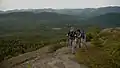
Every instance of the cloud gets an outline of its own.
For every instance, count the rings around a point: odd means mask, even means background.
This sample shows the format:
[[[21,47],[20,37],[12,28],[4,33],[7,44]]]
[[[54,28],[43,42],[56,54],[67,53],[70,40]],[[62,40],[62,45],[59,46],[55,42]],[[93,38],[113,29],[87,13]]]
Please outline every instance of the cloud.
[[[59,8],[93,8],[102,6],[115,5],[120,5],[120,1],[118,0],[1,0],[1,7],[4,9],[14,9],[29,8],[42,8],[46,7]]]
[[[2,4],[2,0],[0,0],[0,6]]]

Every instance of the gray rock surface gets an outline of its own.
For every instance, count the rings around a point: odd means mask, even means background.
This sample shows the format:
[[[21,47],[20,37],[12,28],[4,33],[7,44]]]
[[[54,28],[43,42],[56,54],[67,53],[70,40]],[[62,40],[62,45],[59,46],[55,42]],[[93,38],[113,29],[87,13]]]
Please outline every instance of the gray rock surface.
[[[70,48],[66,47],[64,47],[62,48],[57,50],[56,52],[48,54],[42,55],[41,55],[38,57],[34,59],[21,64],[13,67],[14,68],[29,68],[27,67],[34,68],[88,68],[86,66],[82,65],[81,65],[75,61],[71,59],[74,59],[76,57],[74,55],[70,53]]]

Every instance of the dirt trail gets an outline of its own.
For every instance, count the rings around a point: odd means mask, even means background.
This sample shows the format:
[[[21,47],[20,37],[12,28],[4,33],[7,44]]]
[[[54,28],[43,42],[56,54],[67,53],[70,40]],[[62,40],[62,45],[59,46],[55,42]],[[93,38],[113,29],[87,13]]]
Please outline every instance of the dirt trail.
[[[31,55],[33,57],[34,57],[34,58],[27,60],[27,61],[16,64],[15,65],[16,62],[15,61],[11,63],[14,63],[11,65],[12,66],[7,68],[11,68],[87,68],[87,67],[81,64],[78,64],[75,60],[74,61],[75,57],[72,53],[71,55],[70,48],[66,47],[64,47],[60,49],[59,48],[56,52],[52,53],[48,53],[46,49],[48,49],[48,47],[44,48],[34,52],[33,53],[32,51],[30,56],[28,52],[29,59]],[[13,60],[17,59],[16,60],[19,58],[13,58],[12,60],[15,59]],[[33,56],[34,55],[35,55],[37,56]],[[42,51],[42,55],[41,53]],[[22,57],[18,57],[20,58]],[[19,59],[21,60],[23,59]]]

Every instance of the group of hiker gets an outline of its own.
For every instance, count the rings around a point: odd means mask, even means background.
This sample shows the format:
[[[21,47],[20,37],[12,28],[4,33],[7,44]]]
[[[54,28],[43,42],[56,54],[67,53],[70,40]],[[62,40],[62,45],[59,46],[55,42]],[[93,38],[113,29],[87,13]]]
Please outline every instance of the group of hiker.
[[[68,39],[68,47],[70,47],[72,51],[73,55],[75,53],[76,49],[76,48],[80,48],[84,46],[87,47],[86,44],[86,35],[84,30],[76,29],[76,31],[74,27],[71,27],[67,35]]]

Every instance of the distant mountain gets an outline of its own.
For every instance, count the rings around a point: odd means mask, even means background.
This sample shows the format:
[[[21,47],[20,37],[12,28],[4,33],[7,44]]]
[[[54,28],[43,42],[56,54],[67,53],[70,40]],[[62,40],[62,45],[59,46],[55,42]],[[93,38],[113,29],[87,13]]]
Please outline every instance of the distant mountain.
[[[94,8],[77,9],[54,9],[50,8],[46,9],[28,9],[14,10],[10,10],[3,13],[19,12],[32,12],[36,13],[47,12],[53,12],[61,14],[73,15],[82,17],[83,18],[88,18],[97,16],[109,13],[120,13],[120,7],[118,6],[110,6],[106,7]]]
[[[85,23],[96,25],[98,25],[102,27],[117,27],[118,26],[119,28],[120,24],[120,13],[108,13],[106,14],[94,17],[89,19],[84,22]]]
[[[27,19],[25,20],[29,19],[27,20],[34,20],[32,19],[37,20],[53,20],[51,21],[58,20],[70,20],[74,19],[72,20],[79,18],[77,16],[73,16],[64,14],[60,14],[53,12],[43,12],[39,13],[27,12],[11,12],[13,13],[1,14],[0,15],[0,20],[7,19],[5,20],[10,19],[8,20],[12,19],[10,20],[14,19],[12,20],[19,19]]]
[[[54,12],[43,12],[39,13],[29,12],[11,12],[13,13],[0,14],[0,23],[9,23],[13,24],[11,23],[27,24],[25,23],[29,24],[27,23],[31,24],[30,23],[34,24],[34,22],[39,23],[55,23],[53,24],[60,23],[75,23],[86,24],[84,25],[89,24],[93,24],[93,25],[97,24],[98,26],[98,24],[102,26],[113,26],[111,25],[116,26],[120,26],[119,21],[120,23],[120,14],[119,12],[109,13],[105,13],[104,15],[104,12],[100,15],[93,17],[95,16],[88,18],[82,19],[82,17],[77,16],[73,15],[61,14]],[[87,9],[90,10],[92,9]]]
[[[57,11],[59,13],[63,14],[76,15],[84,18],[88,18],[97,16],[102,15],[109,13],[120,13],[120,7],[116,6],[114,7],[106,7],[96,8],[98,9],[94,8],[90,8],[80,9],[65,9]]]
[[[42,24],[52,25],[56,26],[56,25],[60,26],[60,24],[71,23],[75,23],[77,22],[78,24],[79,17],[70,15],[63,14],[59,14],[54,12],[43,12],[39,13],[27,12],[14,12],[10,13],[0,14],[0,29],[3,31],[10,30],[12,31],[17,30],[15,31],[19,30],[34,29],[32,28],[36,29],[38,26],[38,29],[41,25]]]
[[[82,26],[97,25],[103,27],[114,27],[118,26],[119,28],[120,24],[120,13],[108,13],[93,17],[83,19],[82,20],[80,16],[73,15],[61,14],[54,12],[43,12],[39,13],[29,12],[13,12],[11,13],[4,13],[0,14],[0,31],[3,32],[7,32],[11,31],[10,32],[14,31],[31,30],[39,30],[40,27],[45,28],[44,24],[45,25],[50,26],[56,26],[54,27],[61,26],[65,26],[66,24],[70,24],[75,25],[79,27]]]
[[[56,10],[52,9],[16,9],[12,10],[8,10],[3,13],[7,13],[18,12],[32,12],[36,13],[47,12],[54,12]]]

